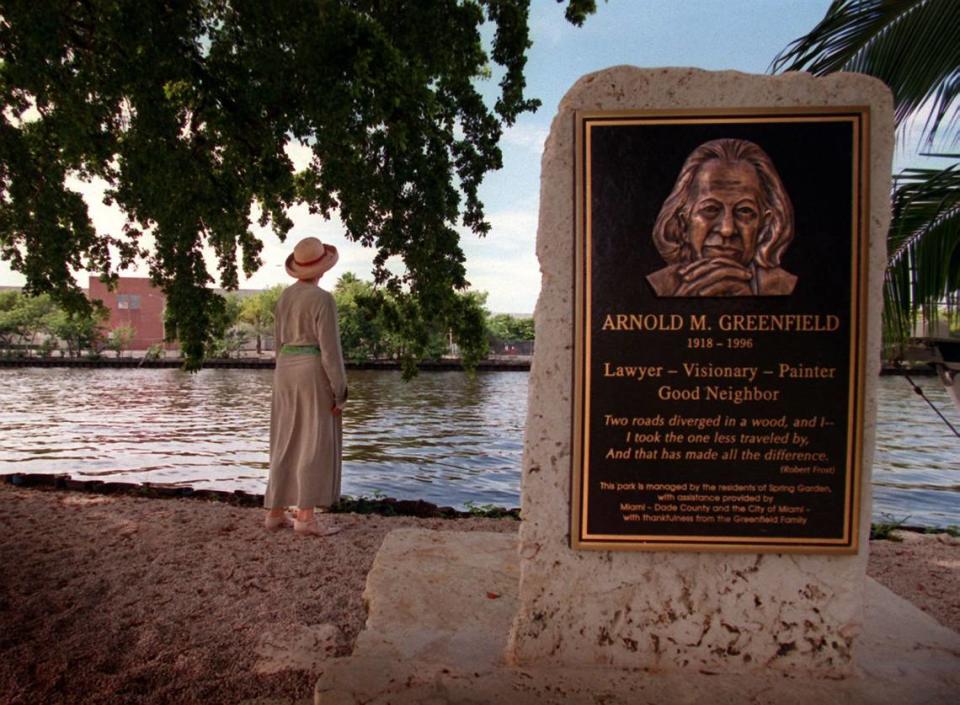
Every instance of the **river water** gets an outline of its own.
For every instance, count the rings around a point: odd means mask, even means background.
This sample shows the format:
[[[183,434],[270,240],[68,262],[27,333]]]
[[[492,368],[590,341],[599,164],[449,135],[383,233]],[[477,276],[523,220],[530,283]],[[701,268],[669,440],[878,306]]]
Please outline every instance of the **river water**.
[[[0,371],[0,472],[68,473],[76,478],[189,485],[199,488],[263,492],[266,483],[271,370],[208,369],[193,375],[170,369],[121,370],[56,368],[13,368]],[[517,506],[528,376],[525,372],[481,372],[472,378],[460,372],[424,372],[411,383],[403,383],[398,372],[349,371],[351,397],[344,419],[344,494],[421,499],[462,508],[469,503]],[[912,525],[939,526],[960,525],[960,442],[901,377],[881,378],[874,480],[874,516],[876,520],[905,519]],[[918,380],[928,397],[958,426],[958,414],[935,378]]]

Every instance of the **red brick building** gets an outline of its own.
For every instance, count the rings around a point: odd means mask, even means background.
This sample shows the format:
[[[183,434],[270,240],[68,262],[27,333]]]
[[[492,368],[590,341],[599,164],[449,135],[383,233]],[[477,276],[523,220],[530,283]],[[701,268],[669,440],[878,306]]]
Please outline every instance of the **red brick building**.
[[[153,286],[148,278],[134,277],[119,277],[117,288],[110,292],[105,284],[96,277],[89,277],[88,298],[92,300],[99,299],[110,312],[106,325],[107,332],[122,326],[131,326],[135,331],[135,336],[128,349],[135,350],[145,350],[155,344],[162,344],[164,336],[164,319],[165,297],[161,290]]]

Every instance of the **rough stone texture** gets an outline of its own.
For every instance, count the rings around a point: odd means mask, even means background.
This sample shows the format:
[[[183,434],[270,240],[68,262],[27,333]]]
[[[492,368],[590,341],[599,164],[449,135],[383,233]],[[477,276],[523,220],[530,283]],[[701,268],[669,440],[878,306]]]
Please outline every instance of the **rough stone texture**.
[[[356,643],[354,652],[375,650],[387,660],[399,662],[418,661],[422,663],[447,662],[452,659],[473,663],[479,669],[488,669],[501,658],[502,642],[516,608],[516,587],[519,577],[517,562],[514,558],[516,537],[493,532],[453,533],[415,529],[399,529],[387,535],[368,576],[364,597],[368,610],[367,622]],[[499,624],[499,629],[489,630],[491,623]]]
[[[891,95],[881,82],[861,75],[842,74],[816,79],[805,73],[773,77],[683,69],[618,67],[585,76],[567,93],[554,120],[542,160],[541,193],[537,249],[543,281],[535,315],[537,344],[531,375],[522,485],[521,569],[520,604],[506,654],[515,664],[608,664],[626,668],[685,669],[730,672],[769,668],[834,675],[849,673],[853,641],[861,629],[871,497],[870,484],[876,405],[875,374],[879,361],[881,292],[893,136]],[[574,551],[570,548],[574,295],[574,110],[675,109],[675,108],[846,105],[871,105],[869,300],[860,554],[852,556]]]
[[[714,705],[854,705],[954,705],[960,686],[960,636],[870,579],[867,584],[864,631],[856,646],[856,676],[840,680],[800,679],[772,670],[740,674],[717,674],[709,671],[660,673],[650,670],[544,664],[531,667],[510,666],[501,660],[516,600],[519,560],[516,536],[496,533],[439,532],[402,529],[389,534],[378,554],[365,593],[371,606],[367,625],[352,656],[327,661],[315,691],[315,705],[662,705],[666,703],[710,703]]]
[[[450,664],[459,664],[477,672],[490,672],[502,661],[503,647],[516,607],[519,568],[516,553],[516,536],[489,532],[453,532],[449,538],[447,532],[399,529],[387,535],[368,575],[364,598],[368,608],[367,622],[356,643],[352,656],[332,663],[316,686],[316,703],[367,702],[367,698],[397,692],[447,671]]]

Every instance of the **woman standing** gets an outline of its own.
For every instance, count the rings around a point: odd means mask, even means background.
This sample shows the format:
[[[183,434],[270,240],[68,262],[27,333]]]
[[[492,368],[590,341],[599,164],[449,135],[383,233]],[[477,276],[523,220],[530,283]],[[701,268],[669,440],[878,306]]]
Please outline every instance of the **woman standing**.
[[[276,365],[273,383],[270,438],[270,469],[265,501],[268,512],[264,524],[269,530],[292,524],[297,534],[327,536],[340,531],[331,523],[318,521],[315,510],[325,513],[339,499],[341,478],[341,412],[348,396],[334,299],[332,294],[318,286],[320,277],[337,263],[338,250],[314,237],[306,237],[297,244],[285,264],[287,273],[298,280],[281,294],[276,307],[275,326]],[[297,506],[297,514],[292,521],[283,513],[288,506]]]

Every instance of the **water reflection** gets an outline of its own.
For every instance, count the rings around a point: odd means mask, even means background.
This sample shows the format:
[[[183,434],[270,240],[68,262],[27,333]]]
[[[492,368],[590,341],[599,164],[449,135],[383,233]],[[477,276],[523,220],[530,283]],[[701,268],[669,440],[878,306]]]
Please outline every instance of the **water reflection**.
[[[204,370],[193,376],[175,370],[27,369],[4,370],[0,396],[0,473],[23,472],[68,473],[78,478],[151,482],[263,493],[266,484],[271,371],[260,370]],[[426,373],[406,385],[397,372],[350,371],[351,398],[345,417],[344,492],[352,495],[380,493],[461,506],[467,501],[517,505],[522,434],[526,405],[526,373],[480,373],[472,378],[457,372]]]
[[[907,523],[928,526],[960,525],[960,441],[902,377],[881,378],[878,397],[877,444],[873,475],[874,517],[900,520],[907,519]],[[914,380],[930,400],[956,427],[960,425],[960,415],[936,378],[927,377]]]
[[[47,369],[5,369],[0,374],[0,473],[23,472],[68,473],[75,477],[163,483],[262,493],[266,484],[271,371],[258,370],[204,370],[194,376],[172,370]],[[474,379],[458,372],[425,373],[406,385],[397,372],[349,371],[351,398],[345,416],[344,492],[352,495],[381,493],[462,507],[467,501],[517,506],[523,434],[527,401],[527,374],[518,372],[479,373]],[[880,380],[874,483],[875,518],[886,513],[914,524],[939,525],[960,524],[960,442],[900,377]],[[948,398],[934,378],[919,380],[926,393],[949,418],[960,421]]]
[[[440,372],[420,375],[414,382],[405,385],[397,372],[351,371],[349,415],[344,424],[344,492],[369,490],[399,497],[418,497],[441,504],[463,505],[466,501],[514,505],[518,503],[519,473],[523,425],[526,414],[526,373],[479,373],[473,378],[458,372]]]

